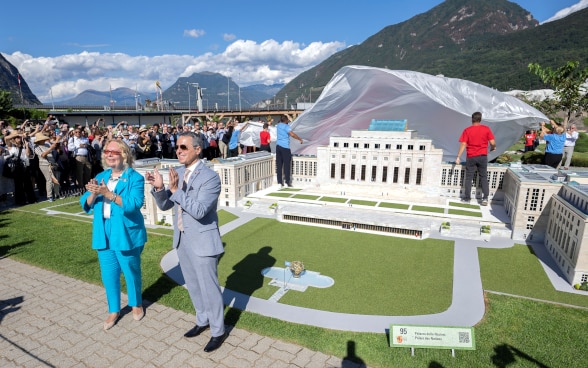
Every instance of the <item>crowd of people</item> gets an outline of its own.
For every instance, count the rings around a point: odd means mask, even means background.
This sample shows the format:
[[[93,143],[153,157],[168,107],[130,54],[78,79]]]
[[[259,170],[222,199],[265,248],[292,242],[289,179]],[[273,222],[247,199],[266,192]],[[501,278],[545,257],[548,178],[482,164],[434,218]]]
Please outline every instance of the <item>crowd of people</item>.
[[[152,185],[151,193],[160,209],[167,210],[175,207],[173,246],[178,254],[181,270],[196,313],[196,323],[184,333],[184,338],[195,338],[210,328],[210,339],[204,347],[204,352],[211,352],[219,348],[228,336],[224,322],[224,305],[218,277],[218,262],[224,251],[218,227],[217,204],[221,189],[220,177],[203,162],[202,158],[229,157],[245,152],[250,148],[240,146],[240,133],[249,125],[231,121],[225,124],[208,123],[201,126],[170,127],[166,124],[136,128],[124,122],[106,127],[101,120],[90,126],[69,126],[49,116],[46,122],[38,124],[27,121],[10,131],[4,126],[2,146],[8,157],[18,157],[20,167],[11,178],[14,182],[17,204],[31,203],[37,200],[32,186],[36,184],[41,193],[41,179],[45,180],[44,193],[51,202],[63,188],[75,187],[79,189],[81,207],[87,213],[93,215],[92,248],[97,252],[102,281],[105,289],[108,314],[102,328],[107,331],[113,328],[121,317],[121,273],[124,277],[133,320],[140,321],[146,316],[142,296],[141,255],[147,240],[147,234],[141,210],[145,194],[145,181]],[[134,160],[149,157],[177,159],[181,166],[169,169],[167,189],[161,174],[156,169],[143,176],[133,169]],[[278,140],[278,147],[290,145],[283,140],[293,137],[303,141],[290,130],[287,117],[283,117],[278,125],[285,135]],[[267,122],[260,134],[261,149],[271,151]],[[290,180],[286,173],[286,183]]]
[[[176,150],[179,134],[186,132],[193,132],[202,140],[202,150],[201,157],[210,160],[217,158],[228,158],[259,149],[256,147],[246,147],[239,143],[240,132],[246,128],[248,124],[241,124],[235,119],[224,122],[207,121],[201,124],[197,122],[193,124],[177,125],[163,123],[150,126],[139,126],[122,121],[115,125],[106,124],[102,118],[91,124],[71,126],[49,114],[45,122],[35,122],[28,120],[13,128],[0,121],[0,159],[2,164],[10,157],[18,157],[18,164],[12,175],[2,175],[1,182],[0,200],[6,199],[7,193],[14,193],[16,205],[24,205],[46,199],[50,201],[73,193],[81,194],[89,180],[103,170],[101,155],[106,142],[113,139],[119,140],[127,145],[134,159],[156,158],[169,159],[177,159]],[[271,151],[269,147],[269,134],[267,128],[272,122],[268,121],[265,128],[260,134],[260,138],[263,143],[260,149]]]

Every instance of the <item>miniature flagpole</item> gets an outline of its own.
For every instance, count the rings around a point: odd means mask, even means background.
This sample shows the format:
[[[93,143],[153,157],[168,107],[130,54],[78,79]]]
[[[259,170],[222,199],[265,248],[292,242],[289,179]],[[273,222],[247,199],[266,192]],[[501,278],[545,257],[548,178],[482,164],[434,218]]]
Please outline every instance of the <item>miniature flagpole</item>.
[[[284,277],[284,290],[288,289],[287,288],[286,275],[286,268],[289,267],[290,267],[291,263],[292,262],[286,261],[285,260]]]

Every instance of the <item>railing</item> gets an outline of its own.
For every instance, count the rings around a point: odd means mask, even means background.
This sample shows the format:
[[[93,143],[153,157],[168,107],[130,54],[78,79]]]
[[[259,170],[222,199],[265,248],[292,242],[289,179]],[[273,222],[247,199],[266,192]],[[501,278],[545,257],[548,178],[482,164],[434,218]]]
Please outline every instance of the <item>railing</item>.
[[[80,112],[99,112],[112,113],[121,111],[124,112],[147,113],[162,113],[160,112],[175,113],[209,114],[218,113],[258,113],[266,111],[270,112],[283,111],[301,111],[303,110],[278,108],[257,108],[237,109],[222,107],[215,109],[204,109],[203,111],[199,111],[196,109],[189,109],[184,106],[177,106],[173,108],[169,108],[162,110],[158,110],[154,108],[136,110],[135,106],[122,106],[86,105],[49,105],[45,104],[41,105],[19,104],[14,104],[13,109],[31,109],[51,111]]]

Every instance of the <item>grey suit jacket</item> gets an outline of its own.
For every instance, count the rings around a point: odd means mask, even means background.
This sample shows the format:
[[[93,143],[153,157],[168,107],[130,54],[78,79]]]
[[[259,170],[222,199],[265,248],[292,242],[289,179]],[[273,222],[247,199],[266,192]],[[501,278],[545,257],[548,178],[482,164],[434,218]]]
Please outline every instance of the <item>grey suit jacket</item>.
[[[206,166],[203,162],[199,162],[188,180],[185,192],[180,188],[172,194],[168,189],[157,192],[153,188],[151,192],[155,199],[157,206],[162,210],[168,210],[179,204],[183,211],[176,211],[174,218],[174,227],[173,248],[179,247],[180,233],[177,226],[177,216],[182,216],[184,231],[183,236],[188,238],[190,245],[198,256],[214,256],[224,252],[223,246],[218,227],[217,202],[221,191],[221,184],[219,176],[216,172]],[[185,167],[181,167],[176,169],[180,178],[184,177]]]

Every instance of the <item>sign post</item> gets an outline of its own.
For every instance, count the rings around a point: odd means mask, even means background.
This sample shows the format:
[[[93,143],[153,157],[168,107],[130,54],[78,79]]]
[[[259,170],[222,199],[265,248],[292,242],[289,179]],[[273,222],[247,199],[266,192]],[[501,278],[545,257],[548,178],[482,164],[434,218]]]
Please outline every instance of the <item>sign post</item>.
[[[433,326],[411,325],[396,325],[390,324],[390,347],[411,347],[411,355],[414,355],[414,348],[425,348],[448,349],[452,349],[452,356],[455,356],[454,349],[469,350],[475,350],[475,340],[473,328],[467,327],[447,327]]]

